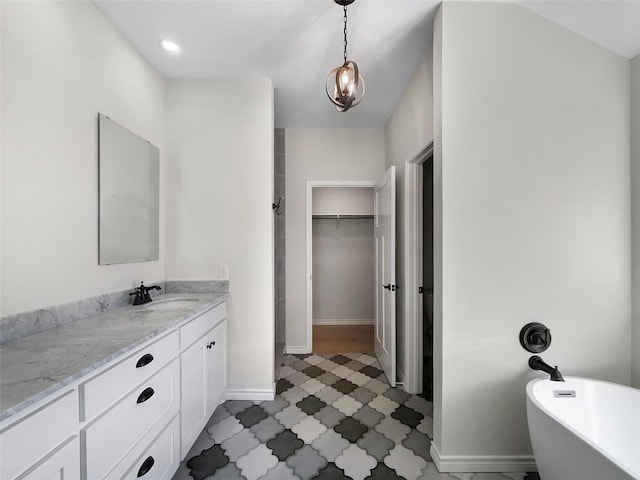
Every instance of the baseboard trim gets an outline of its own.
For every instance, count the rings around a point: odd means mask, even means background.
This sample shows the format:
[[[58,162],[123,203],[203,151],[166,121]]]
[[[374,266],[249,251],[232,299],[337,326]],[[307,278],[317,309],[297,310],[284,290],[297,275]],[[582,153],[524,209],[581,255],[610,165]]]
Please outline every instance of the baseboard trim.
[[[434,443],[431,443],[430,453],[435,465],[439,472],[458,472],[462,473],[471,472],[500,472],[504,473],[515,472],[536,472],[537,469],[533,455],[513,456],[485,456],[441,455]]]
[[[285,350],[286,355],[287,354],[307,354],[311,353],[311,352],[307,346],[287,346]]]
[[[374,325],[374,319],[313,319],[313,325],[327,326],[354,325]]]
[[[270,401],[274,400],[275,396],[275,386],[271,389],[228,389],[226,395],[226,400],[239,400],[262,401]]]

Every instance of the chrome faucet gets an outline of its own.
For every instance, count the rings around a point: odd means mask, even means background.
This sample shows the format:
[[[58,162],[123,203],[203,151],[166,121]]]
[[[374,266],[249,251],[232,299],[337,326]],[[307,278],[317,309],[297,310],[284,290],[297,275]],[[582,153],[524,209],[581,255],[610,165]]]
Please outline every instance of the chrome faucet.
[[[129,294],[130,296],[135,295],[133,305],[139,305],[148,303],[152,301],[152,299],[149,293],[150,290],[160,290],[162,287],[155,285],[146,287],[141,281],[141,285],[135,289],[135,291]]]
[[[560,381],[565,382],[557,366],[552,367],[544,361],[541,357],[535,355],[531,356],[528,362],[530,368],[534,370],[538,370],[546,372],[550,375],[550,380],[555,381]]]

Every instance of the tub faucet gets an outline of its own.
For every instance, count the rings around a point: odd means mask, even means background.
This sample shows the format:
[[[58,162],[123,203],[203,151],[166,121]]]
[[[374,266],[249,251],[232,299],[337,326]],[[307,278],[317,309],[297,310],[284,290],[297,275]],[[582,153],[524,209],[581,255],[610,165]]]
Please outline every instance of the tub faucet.
[[[162,287],[155,285],[147,287],[141,281],[141,285],[135,289],[136,290],[128,295],[135,295],[133,305],[139,305],[148,303],[152,301],[151,297],[149,293],[150,290],[160,290]]]
[[[544,361],[541,357],[535,355],[531,356],[528,362],[530,368],[534,370],[538,370],[543,371],[549,374],[551,381],[560,381],[565,382],[557,366],[552,367]]]

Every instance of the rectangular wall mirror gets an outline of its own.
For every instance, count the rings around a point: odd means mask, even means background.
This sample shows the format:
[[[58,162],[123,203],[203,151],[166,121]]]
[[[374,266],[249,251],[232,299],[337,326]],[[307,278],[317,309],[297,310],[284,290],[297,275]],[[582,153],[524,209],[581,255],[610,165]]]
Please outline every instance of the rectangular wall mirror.
[[[103,114],[99,114],[99,264],[104,265],[159,260],[159,148],[118,124]]]

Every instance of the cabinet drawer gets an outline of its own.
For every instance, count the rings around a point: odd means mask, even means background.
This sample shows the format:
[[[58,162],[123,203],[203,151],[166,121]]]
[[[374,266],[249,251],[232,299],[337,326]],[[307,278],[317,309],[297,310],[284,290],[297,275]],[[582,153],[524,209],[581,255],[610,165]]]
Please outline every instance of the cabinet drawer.
[[[171,479],[178,468],[180,463],[179,438],[180,434],[179,425],[179,416],[175,416],[171,422],[163,432],[153,440],[146,450],[134,463],[122,480],[136,480],[139,478],[145,480],[158,480]]]
[[[83,420],[90,421],[113,404],[130,390],[157,371],[178,355],[179,332],[174,332],[130,354],[123,360],[80,386],[80,392]]]
[[[187,324],[180,328],[180,334],[181,340],[180,342],[181,350],[183,350],[204,335],[222,320],[226,318],[227,314],[227,306],[225,301],[223,303],[204,313]]]
[[[31,414],[4,429],[0,433],[0,478],[4,480],[14,478],[31,467],[70,437],[77,433],[79,422],[78,416],[79,411],[77,390],[74,389],[48,403]]]
[[[179,362],[177,358],[155,375],[144,382],[114,407],[81,432],[86,458],[86,478],[95,480],[104,478],[143,437],[158,421],[166,421],[179,411]]]
[[[80,476],[79,440],[77,436],[74,436],[41,461],[27,472],[19,477],[17,480],[78,480]]]

